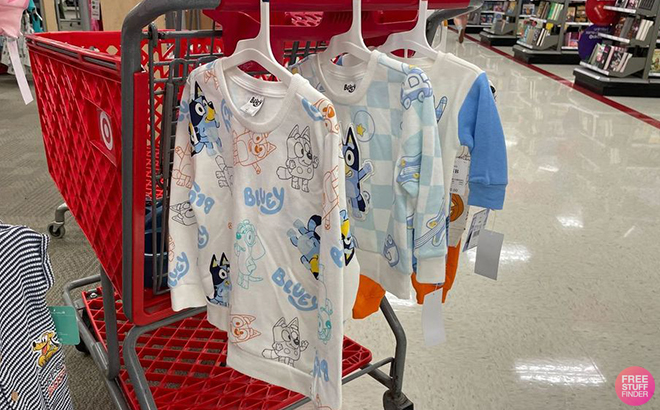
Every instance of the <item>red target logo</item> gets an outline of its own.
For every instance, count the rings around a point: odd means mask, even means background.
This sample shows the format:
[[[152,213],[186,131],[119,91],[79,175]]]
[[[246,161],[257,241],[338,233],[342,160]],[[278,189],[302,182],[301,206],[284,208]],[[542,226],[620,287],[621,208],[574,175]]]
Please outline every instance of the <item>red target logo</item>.
[[[113,136],[110,117],[103,111],[99,109],[99,130],[101,138],[106,147],[110,151],[112,151],[114,145]]]

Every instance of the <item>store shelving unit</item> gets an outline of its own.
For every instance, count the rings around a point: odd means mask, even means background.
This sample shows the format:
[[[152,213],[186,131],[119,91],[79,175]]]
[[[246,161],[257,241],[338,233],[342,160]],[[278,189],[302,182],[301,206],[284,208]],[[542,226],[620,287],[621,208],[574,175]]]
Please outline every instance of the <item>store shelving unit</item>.
[[[568,21],[568,13],[569,7],[577,8],[579,6],[585,4],[585,0],[543,0],[547,2],[563,4],[563,8],[555,19],[542,18],[537,16],[539,8],[541,2],[533,1],[536,5],[535,10],[535,15],[529,16],[520,16],[515,20],[520,23],[524,18],[536,23],[536,27],[546,28],[551,27],[550,32],[540,43],[535,42],[531,44],[519,37],[513,48],[514,53],[514,57],[525,62],[530,63],[571,64],[578,64],[580,60],[576,46],[569,46],[565,45],[565,37],[567,33],[585,28],[592,23],[587,22],[582,22]]]
[[[504,10],[500,12],[494,12],[495,18],[491,26],[482,30],[480,34],[480,42],[488,45],[497,46],[511,46],[516,44],[517,38],[516,32],[519,20],[521,16],[521,11],[523,0],[511,0],[505,4]],[[516,5],[511,7],[512,2]]]
[[[480,8],[468,14],[468,23],[466,29],[466,33],[479,33],[484,29],[492,26],[492,21],[486,21],[493,19],[496,13],[492,10],[492,3],[507,3],[507,0],[484,0],[484,5]],[[492,18],[489,16],[493,16]]]
[[[622,16],[638,17],[643,19],[652,20],[653,24],[649,30],[645,39],[631,39],[615,36],[611,34],[599,33],[605,43],[625,47],[632,56],[628,61],[623,71],[616,71],[600,68],[585,61],[580,62],[580,66],[574,70],[575,84],[582,86],[602,95],[629,96],[660,97],[660,72],[651,72],[654,53],[660,46],[660,40],[658,36],[660,25],[658,15],[660,11],[660,0],[640,0],[638,7],[632,8],[605,6],[605,9],[618,12]]]

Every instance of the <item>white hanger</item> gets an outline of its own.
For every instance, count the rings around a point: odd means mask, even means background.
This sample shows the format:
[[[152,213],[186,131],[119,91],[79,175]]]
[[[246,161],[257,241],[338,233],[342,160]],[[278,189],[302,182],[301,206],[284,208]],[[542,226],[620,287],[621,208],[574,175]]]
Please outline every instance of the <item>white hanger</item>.
[[[369,61],[372,52],[368,49],[363,40],[361,22],[362,17],[361,10],[361,0],[352,0],[352,22],[349,31],[335,36],[330,39],[327,49],[320,55],[332,59],[338,56],[347,53],[363,61]]]
[[[245,39],[238,42],[235,51],[231,56],[224,59],[223,64],[223,70],[227,70],[251,61],[255,61],[272,74],[276,76],[282,83],[289,85],[293,76],[288,70],[279,63],[273,54],[270,39],[270,15],[269,0],[261,0],[260,7],[260,29],[258,35],[251,39]]]
[[[378,50],[385,53],[390,53],[394,51],[403,49],[406,53],[403,55],[407,57],[407,51],[412,50],[419,54],[434,60],[437,58],[438,52],[429,45],[426,35],[426,19],[428,4],[428,0],[420,0],[419,7],[418,18],[415,27],[411,30],[406,32],[394,33],[389,36],[384,44],[379,47]]]

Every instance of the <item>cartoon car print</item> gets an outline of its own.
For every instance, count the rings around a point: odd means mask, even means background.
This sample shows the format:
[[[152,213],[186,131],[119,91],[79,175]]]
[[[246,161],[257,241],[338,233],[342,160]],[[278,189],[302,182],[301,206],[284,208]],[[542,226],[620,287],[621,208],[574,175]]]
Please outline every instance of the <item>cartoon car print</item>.
[[[407,77],[401,90],[401,103],[405,109],[409,109],[415,99],[419,100],[420,102],[427,98],[431,97],[433,94],[430,81],[424,72],[417,68],[413,68]]]

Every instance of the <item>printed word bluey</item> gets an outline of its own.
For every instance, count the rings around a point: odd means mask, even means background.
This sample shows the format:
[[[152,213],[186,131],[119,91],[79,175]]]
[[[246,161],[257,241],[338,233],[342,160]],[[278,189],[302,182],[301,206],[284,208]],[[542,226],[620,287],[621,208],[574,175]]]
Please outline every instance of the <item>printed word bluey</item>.
[[[300,283],[295,283],[290,279],[288,279],[285,272],[282,268],[279,268],[273,273],[272,278],[273,282],[282,288],[284,292],[288,294],[288,299],[291,304],[299,310],[304,311],[311,311],[317,309],[318,305],[316,296],[312,296],[306,292],[302,284]]]
[[[246,206],[252,207],[253,206],[257,206],[262,213],[268,215],[272,215],[277,213],[282,209],[284,200],[284,188],[272,188],[272,192],[267,192],[261,188],[254,190],[247,186],[244,191],[244,198]]]

